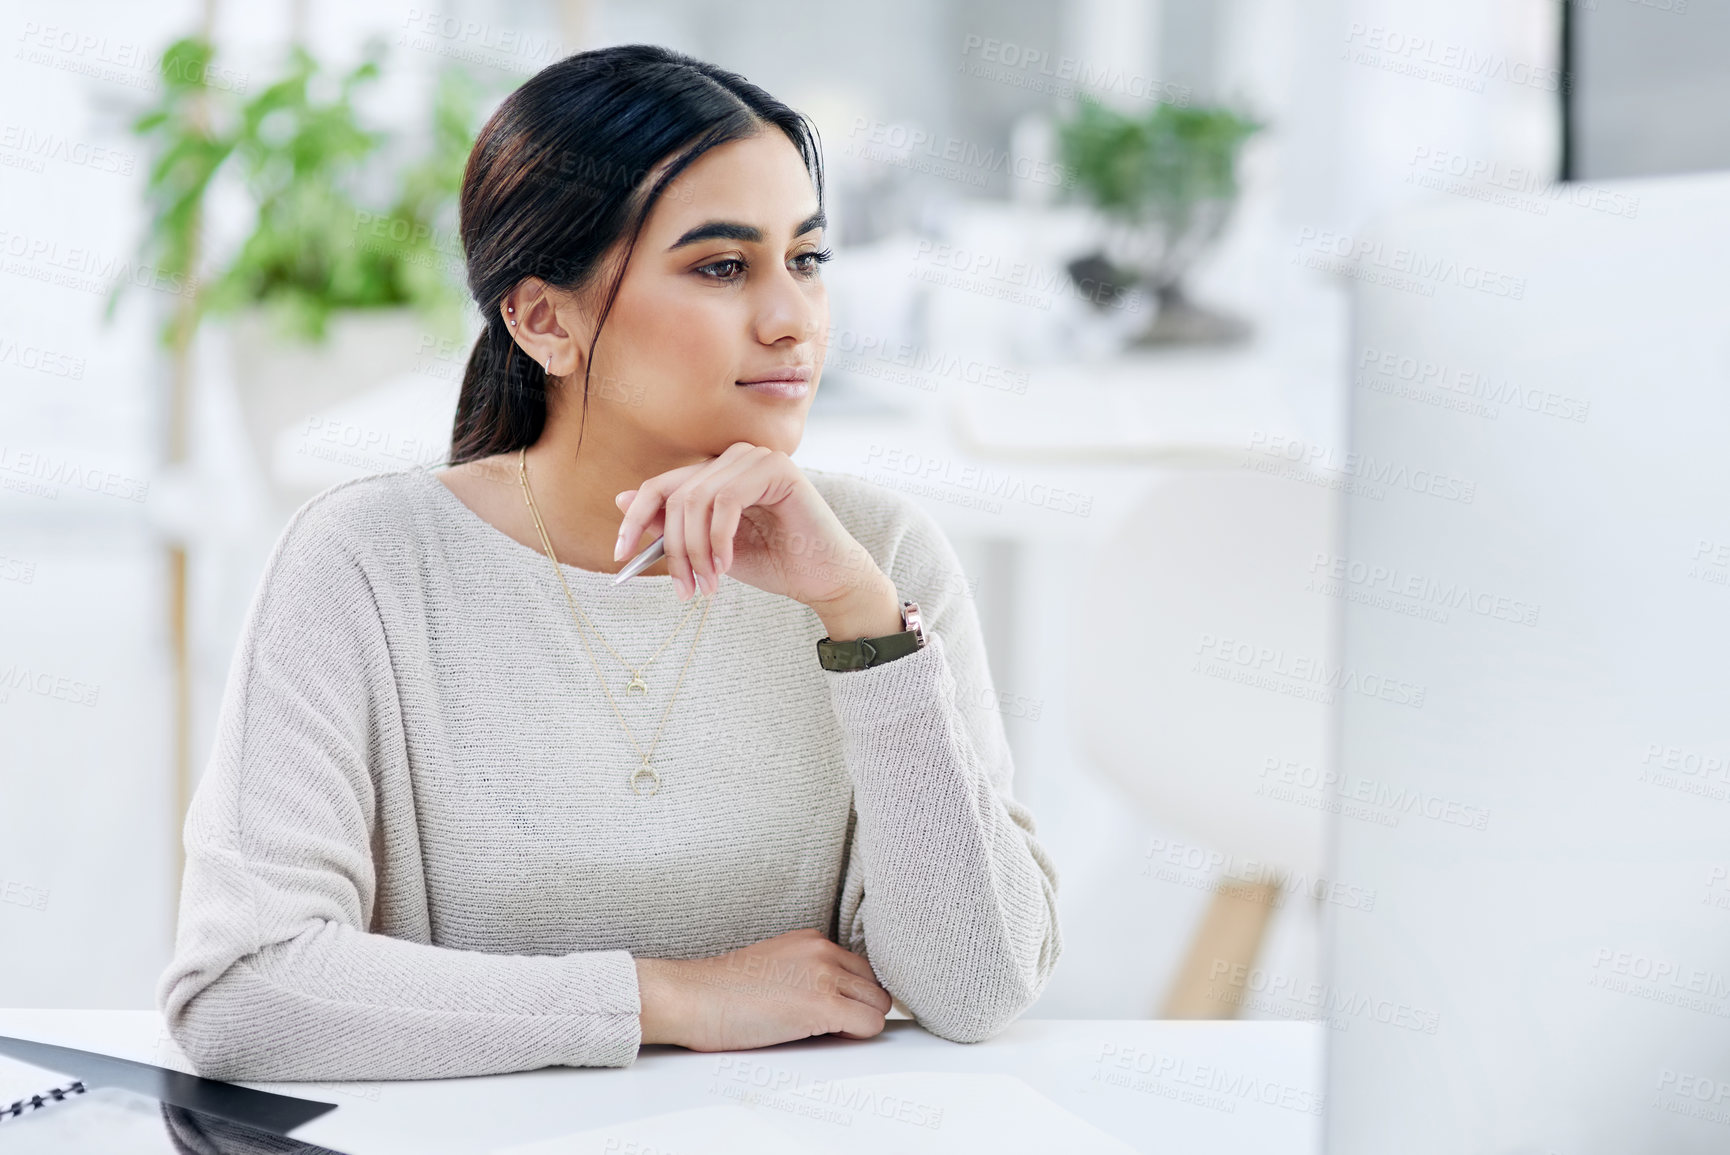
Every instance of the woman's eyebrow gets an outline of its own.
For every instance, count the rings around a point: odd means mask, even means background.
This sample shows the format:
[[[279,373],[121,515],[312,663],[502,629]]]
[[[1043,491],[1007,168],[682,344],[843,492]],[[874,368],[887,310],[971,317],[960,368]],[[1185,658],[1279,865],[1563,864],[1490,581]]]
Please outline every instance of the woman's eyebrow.
[[[762,231],[754,226],[741,223],[715,220],[694,227],[685,233],[668,248],[669,253],[685,246],[709,239],[726,239],[755,244],[762,243],[763,237]],[[800,223],[792,235],[796,237],[826,226],[826,214],[820,209]]]

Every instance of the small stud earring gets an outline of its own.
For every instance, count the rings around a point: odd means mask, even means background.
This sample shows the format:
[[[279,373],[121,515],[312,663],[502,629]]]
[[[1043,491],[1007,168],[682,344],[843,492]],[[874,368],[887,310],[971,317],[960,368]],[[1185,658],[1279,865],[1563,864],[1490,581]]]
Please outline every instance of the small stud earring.
[[[514,317],[509,320],[509,324],[514,327],[518,323]],[[507,313],[514,313],[514,307],[507,304]]]

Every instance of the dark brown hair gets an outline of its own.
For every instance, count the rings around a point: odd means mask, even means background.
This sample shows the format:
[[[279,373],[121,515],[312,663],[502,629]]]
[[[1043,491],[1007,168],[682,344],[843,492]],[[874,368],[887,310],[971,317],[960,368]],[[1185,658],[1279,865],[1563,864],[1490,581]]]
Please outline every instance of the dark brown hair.
[[[810,121],[743,77],[668,48],[633,43],[573,54],[542,69],[507,97],[482,127],[465,169],[458,208],[468,286],[485,323],[465,368],[452,435],[450,464],[519,449],[539,439],[547,417],[547,373],[519,348],[499,310],[503,297],[529,275],[572,292],[588,288],[615,242],[629,236],[585,359],[583,404],[586,417],[593,347],[614,301],[641,228],[666,185],[705,151],[777,127],[799,149],[823,206],[823,178],[817,131]],[[678,155],[651,189],[643,187],[649,172],[676,151]]]

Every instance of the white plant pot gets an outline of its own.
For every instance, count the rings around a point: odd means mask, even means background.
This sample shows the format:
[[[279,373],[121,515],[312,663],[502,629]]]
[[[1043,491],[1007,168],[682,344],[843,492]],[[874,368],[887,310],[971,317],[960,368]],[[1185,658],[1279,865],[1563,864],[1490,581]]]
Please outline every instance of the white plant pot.
[[[278,502],[296,506],[311,495],[304,482],[281,477],[273,466],[274,448],[282,434],[370,388],[410,372],[431,338],[419,313],[408,306],[384,309],[347,311],[332,316],[323,344],[285,340],[274,333],[264,311],[255,309],[237,314],[226,321],[234,386],[253,461]]]

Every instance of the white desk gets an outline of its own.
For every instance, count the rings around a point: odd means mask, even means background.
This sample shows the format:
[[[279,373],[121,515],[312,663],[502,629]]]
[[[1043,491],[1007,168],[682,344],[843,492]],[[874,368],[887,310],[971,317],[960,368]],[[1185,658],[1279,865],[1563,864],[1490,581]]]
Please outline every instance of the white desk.
[[[877,1039],[858,1041],[830,1037],[751,1051],[706,1055],[669,1047],[647,1047],[630,1068],[561,1068],[452,1080],[363,1083],[246,1083],[255,1088],[337,1103],[338,1109],[296,1130],[296,1138],[354,1155],[468,1155],[534,1143],[534,1155],[612,1151],[651,1155],[729,1152],[1066,1152],[1149,1151],[1312,1155],[1320,1149],[1323,1024],[1305,1022],[1230,1022],[1022,1020],[991,1041],[972,1045],[948,1044],[906,1020],[895,1020]],[[190,1070],[153,1011],[0,1009],[0,1033]]]

